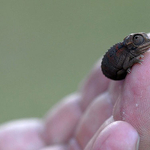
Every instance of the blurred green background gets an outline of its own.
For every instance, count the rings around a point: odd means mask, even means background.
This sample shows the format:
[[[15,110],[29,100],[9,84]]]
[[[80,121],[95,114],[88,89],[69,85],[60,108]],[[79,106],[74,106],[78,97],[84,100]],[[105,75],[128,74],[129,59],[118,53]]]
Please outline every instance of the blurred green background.
[[[142,0],[133,1],[129,0],[124,1],[116,0],[111,1],[97,0],[88,1],[74,0],[24,0],[0,0],[0,123],[10,120],[15,119],[31,117],[42,117],[49,108],[66,95],[76,91],[79,83],[86,75],[92,67],[95,62],[101,57],[108,48],[117,42],[122,41],[124,37],[132,32],[137,32],[141,31],[148,32],[150,31],[150,10],[149,12],[150,1]]]

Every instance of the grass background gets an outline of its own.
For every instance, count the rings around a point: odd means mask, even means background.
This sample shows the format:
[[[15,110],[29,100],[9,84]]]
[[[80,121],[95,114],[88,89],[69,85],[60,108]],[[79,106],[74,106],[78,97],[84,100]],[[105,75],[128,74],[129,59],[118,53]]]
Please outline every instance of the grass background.
[[[10,120],[15,119],[31,117],[42,117],[48,109],[52,107],[55,103],[68,94],[77,90],[78,84],[86,75],[92,67],[95,62],[100,58],[109,47],[118,42],[123,40],[124,37],[132,32],[140,32],[138,31],[150,32],[150,1],[142,0],[133,1],[129,0],[124,1],[118,0],[109,1],[99,0],[86,1],[76,0],[75,1],[71,0],[24,0],[0,0],[0,123]]]

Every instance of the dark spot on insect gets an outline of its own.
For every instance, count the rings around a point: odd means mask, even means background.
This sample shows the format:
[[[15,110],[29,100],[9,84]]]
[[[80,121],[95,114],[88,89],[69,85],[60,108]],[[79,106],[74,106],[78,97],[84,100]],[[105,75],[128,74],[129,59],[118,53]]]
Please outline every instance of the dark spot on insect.
[[[131,34],[124,38],[123,42],[118,43],[113,46],[107,51],[102,60],[101,67],[103,74],[107,77],[113,80],[121,80],[125,78],[128,72],[130,72],[130,67],[131,69],[133,65],[137,63],[141,63],[142,54],[146,52],[150,47],[150,40],[147,34],[143,32],[139,32],[141,33],[135,33]]]

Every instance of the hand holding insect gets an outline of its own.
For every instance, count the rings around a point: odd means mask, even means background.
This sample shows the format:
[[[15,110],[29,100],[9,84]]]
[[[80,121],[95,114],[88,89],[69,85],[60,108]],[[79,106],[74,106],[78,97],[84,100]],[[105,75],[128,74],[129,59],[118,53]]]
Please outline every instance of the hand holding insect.
[[[75,93],[65,98],[57,105],[53,109],[49,111],[44,119],[40,120],[31,119],[23,120],[6,124],[0,127],[0,150],[7,150],[9,149],[14,150],[18,149],[23,150],[39,149],[40,150],[86,150],[104,150],[106,149],[123,150],[131,149],[130,150],[150,150],[150,118],[149,120],[150,112],[150,71],[149,67],[150,61],[150,53],[147,53],[144,58],[142,65],[135,65],[132,68],[132,73],[127,76],[125,80],[117,81],[112,81],[105,77],[100,69],[101,60],[96,64],[82,85],[82,87]]]

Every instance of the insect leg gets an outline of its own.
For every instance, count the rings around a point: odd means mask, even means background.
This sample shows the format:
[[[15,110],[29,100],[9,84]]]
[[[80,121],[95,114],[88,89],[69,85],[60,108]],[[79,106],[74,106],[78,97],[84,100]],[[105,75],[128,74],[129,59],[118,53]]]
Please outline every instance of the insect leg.
[[[132,67],[134,64],[139,63],[141,64],[143,60],[140,59],[144,56],[139,55],[139,56],[131,58],[130,56],[128,57],[126,57],[126,58],[123,65],[123,69],[127,70],[127,69]]]

